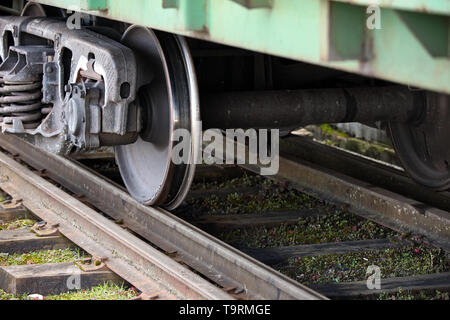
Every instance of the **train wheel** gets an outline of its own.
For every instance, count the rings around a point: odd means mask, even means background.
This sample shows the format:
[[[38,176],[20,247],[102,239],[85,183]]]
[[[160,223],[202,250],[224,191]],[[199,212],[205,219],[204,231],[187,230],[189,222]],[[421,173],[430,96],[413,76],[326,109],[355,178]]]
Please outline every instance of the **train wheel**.
[[[116,160],[126,187],[132,196],[145,205],[159,205],[169,209],[177,208],[184,199],[192,182],[195,170],[195,157],[198,153],[200,130],[199,124],[200,120],[198,90],[194,69],[190,53],[184,38],[167,33],[154,31],[140,26],[132,26],[127,29],[122,38],[122,43],[134,50],[137,59],[138,69],[137,79],[138,97],[137,101],[141,115],[143,127],[137,141],[133,144],[120,146],[115,148]],[[182,129],[190,133],[188,161],[176,165],[172,160],[174,143],[173,138],[176,129]]]
[[[45,6],[35,2],[27,2],[23,9],[20,16],[42,17],[48,17],[46,16],[56,17],[65,17],[66,15],[65,11],[62,9],[55,7],[49,6]]]
[[[427,93],[426,100],[426,108],[419,122],[406,124],[391,122],[389,126],[391,138],[395,149],[407,173],[417,182],[427,187],[438,191],[442,191],[450,189],[450,149],[449,145],[450,133],[450,99],[448,95],[433,93]]]

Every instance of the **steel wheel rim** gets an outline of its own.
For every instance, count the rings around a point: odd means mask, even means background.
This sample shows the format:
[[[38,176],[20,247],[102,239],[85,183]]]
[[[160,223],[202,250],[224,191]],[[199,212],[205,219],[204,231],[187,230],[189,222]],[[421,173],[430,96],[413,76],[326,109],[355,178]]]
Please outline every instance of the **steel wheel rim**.
[[[24,7],[21,13],[21,16],[40,17],[54,16],[59,17],[65,17],[66,15],[63,9],[51,6],[45,6],[40,4],[36,2],[28,2]]]
[[[195,172],[195,160],[197,153],[199,132],[198,123],[200,118],[199,113],[198,90],[193,66],[188,47],[183,38],[137,26],[131,26],[123,35],[122,42],[136,51],[138,61],[145,61],[147,67],[141,69],[137,79],[138,87],[143,88],[139,92],[139,104],[148,107],[150,101],[151,107],[151,130],[145,133],[146,141],[140,136],[134,144],[116,147],[116,160],[125,184],[131,195],[140,202],[146,205],[159,205],[169,209],[173,209],[180,205],[187,194]],[[172,142],[174,130],[182,128],[191,132],[192,141],[188,164],[175,165],[172,161],[172,149],[176,142]]]
[[[403,123],[389,122],[389,131],[395,150],[403,165],[412,179],[420,184],[432,189],[439,191],[444,191],[450,189],[450,150],[445,147],[450,131],[448,128],[448,121],[450,121],[450,112],[449,99],[444,95],[428,92],[426,99],[427,109],[424,114],[422,120],[417,123]]]

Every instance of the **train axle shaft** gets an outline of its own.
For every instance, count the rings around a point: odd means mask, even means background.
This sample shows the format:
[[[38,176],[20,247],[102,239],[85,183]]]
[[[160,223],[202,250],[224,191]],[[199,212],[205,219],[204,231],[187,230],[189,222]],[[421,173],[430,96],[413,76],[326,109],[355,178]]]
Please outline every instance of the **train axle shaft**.
[[[391,121],[407,123],[418,119],[423,112],[424,106],[424,91],[411,91],[407,88],[398,86],[390,87],[335,89],[323,89],[280,91],[234,92],[217,93],[203,95],[201,100],[202,106],[201,113],[204,128],[293,128],[305,125],[327,123]]]

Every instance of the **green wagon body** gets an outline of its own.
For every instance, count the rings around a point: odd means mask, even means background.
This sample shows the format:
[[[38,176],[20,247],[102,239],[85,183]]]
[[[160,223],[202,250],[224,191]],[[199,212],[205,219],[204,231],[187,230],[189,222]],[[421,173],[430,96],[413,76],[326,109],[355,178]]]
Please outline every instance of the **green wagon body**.
[[[40,3],[84,12],[130,23],[138,24],[170,32],[293,59],[373,77],[450,94],[450,24],[450,0],[260,0],[52,0],[38,0]],[[365,23],[372,13],[367,13],[368,5],[378,4],[381,9],[381,29],[369,30]],[[14,7],[19,13],[23,0],[15,1]]]

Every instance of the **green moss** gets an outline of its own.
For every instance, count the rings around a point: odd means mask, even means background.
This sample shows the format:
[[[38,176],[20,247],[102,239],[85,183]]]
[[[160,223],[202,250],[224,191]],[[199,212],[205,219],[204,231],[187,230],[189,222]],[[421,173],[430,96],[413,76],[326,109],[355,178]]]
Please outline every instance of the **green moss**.
[[[393,149],[384,145],[372,142],[365,141],[354,138],[349,138],[341,141],[340,140],[339,147],[358,153],[362,154],[368,157],[385,161],[392,162],[396,161],[395,157],[395,153]]]
[[[344,140],[340,146],[346,149],[357,153],[364,154],[365,154],[368,147],[368,144],[365,142],[357,140],[358,139],[349,138],[348,140]]]
[[[271,228],[259,227],[253,227],[242,229],[237,229],[222,233],[218,236],[226,242],[236,246],[260,248],[268,247],[289,246],[304,244],[312,244],[332,242],[394,237],[396,233],[373,222],[359,217],[332,207],[328,209],[331,213],[324,216],[299,219],[297,224],[286,224],[276,227]]]
[[[335,129],[328,124],[323,124],[319,126],[322,132],[329,135],[333,135],[341,137],[348,137],[350,136],[346,133],[342,131]]]
[[[17,265],[34,264],[55,263],[72,262],[81,259],[89,257],[85,252],[80,249],[76,248],[66,248],[68,249],[49,250],[45,250],[26,253],[18,254],[4,254],[0,255],[0,266],[8,266]]]
[[[427,247],[423,245],[394,249],[387,249],[383,251],[370,251],[362,253],[353,253],[341,255],[328,255],[313,257],[309,257],[290,259],[287,265],[278,268],[281,272],[306,285],[316,283],[341,282],[347,282],[365,280],[367,267],[371,265],[376,265],[380,267],[382,280],[384,278],[401,277],[450,271],[450,264],[443,250]]]
[[[372,141],[368,141],[350,136],[344,132],[333,128],[332,126],[325,124],[326,125],[314,126],[308,126],[307,129],[311,131],[316,140],[327,145],[342,148],[362,155],[393,164],[399,165],[399,162],[391,145],[385,145],[387,144]]]

